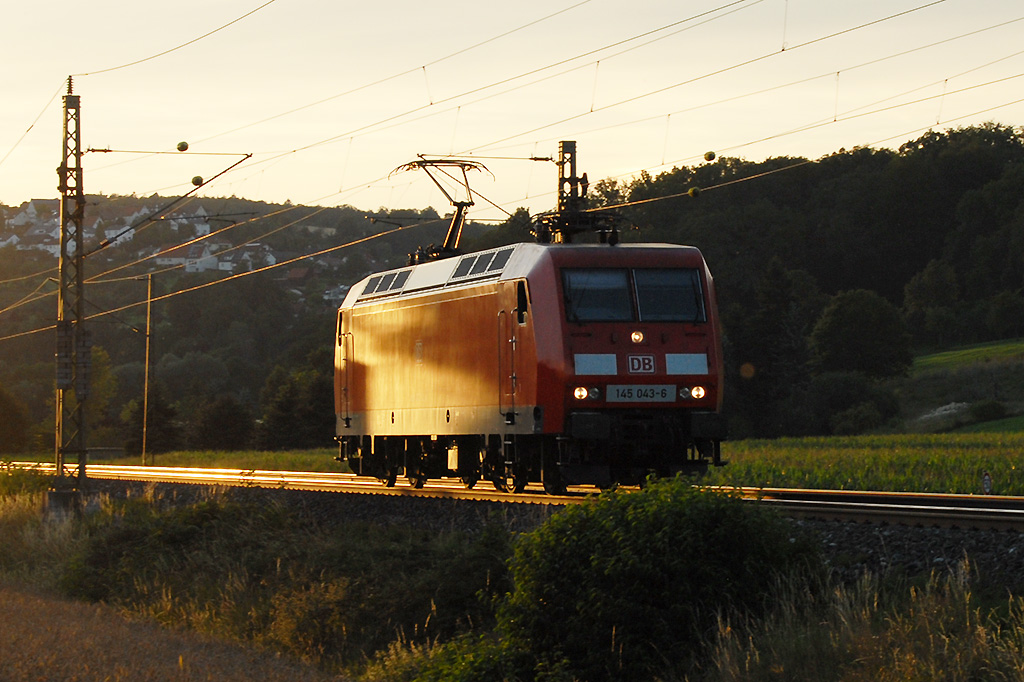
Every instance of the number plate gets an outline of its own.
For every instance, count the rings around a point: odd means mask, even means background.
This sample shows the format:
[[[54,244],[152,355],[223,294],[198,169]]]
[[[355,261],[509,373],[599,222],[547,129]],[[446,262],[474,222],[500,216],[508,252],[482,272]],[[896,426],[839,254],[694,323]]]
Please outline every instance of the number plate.
[[[676,398],[676,387],[672,385],[608,385],[607,390],[607,402],[673,402]]]

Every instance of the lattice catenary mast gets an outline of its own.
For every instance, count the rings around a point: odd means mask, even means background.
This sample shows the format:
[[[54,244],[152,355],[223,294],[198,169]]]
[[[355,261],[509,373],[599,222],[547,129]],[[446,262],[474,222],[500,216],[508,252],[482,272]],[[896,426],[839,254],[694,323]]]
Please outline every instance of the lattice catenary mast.
[[[56,365],[56,449],[57,487],[81,489],[85,483],[87,458],[85,405],[89,390],[90,346],[89,333],[84,329],[83,288],[84,284],[83,265],[84,256],[83,229],[85,200],[82,182],[80,108],[80,97],[73,94],[73,84],[69,76],[67,94],[63,97],[64,112],[62,164],[58,167],[60,198],[60,238]],[[71,455],[77,458],[78,467],[74,478],[67,473],[66,464]]]

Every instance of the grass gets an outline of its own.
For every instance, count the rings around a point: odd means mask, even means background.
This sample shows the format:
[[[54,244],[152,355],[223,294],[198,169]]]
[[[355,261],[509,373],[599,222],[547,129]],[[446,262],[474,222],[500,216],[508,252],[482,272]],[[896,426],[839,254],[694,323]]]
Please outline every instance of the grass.
[[[198,467],[236,469],[241,471],[262,470],[323,472],[349,471],[347,466],[336,461],[337,451],[334,447],[309,450],[262,451],[176,451],[151,455],[151,465],[173,467]],[[140,456],[110,456],[105,453],[99,456],[93,453],[88,462],[95,464],[141,465]],[[36,453],[14,456],[18,461],[53,462],[53,453]]]
[[[203,467],[248,470],[275,470],[321,472],[342,471],[347,469],[334,459],[338,453],[337,449],[325,448],[312,450],[265,451],[180,451],[153,455],[153,465],[162,466]],[[125,463],[122,460],[110,463]]]
[[[801,585],[782,585],[774,612],[763,620],[735,629],[724,623],[720,626],[714,655],[704,680],[710,682],[789,680],[842,680],[846,682],[901,682],[907,680],[1024,680],[1024,601],[1010,596],[1000,608],[983,608],[971,591],[970,566],[965,561],[955,573],[933,575],[922,585],[883,586],[877,576],[866,576],[858,585],[837,587],[822,599],[805,591]]]
[[[1018,415],[1018,416],[978,423],[961,427],[956,431],[959,433],[1019,433],[1024,432],[1024,415]]]
[[[510,552],[508,531],[493,527],[479,536],[419,531],[355,522],[303,523],[273,505],[244,506],[212,493],[209,499],[186,508],[166,508],[156,496],[122,502],[104,501],[89,516],[48,522],[41,513],[41,495],[21,480],[0,495],[0,656],[10,679],[169,679],[414,680],[439,655],[469,657],[449,660],[443,671],[484,665],[472,656],[501,655],[501,642],[492,638],[496,600],[512,587],[503,566]],[[773,608],[764,616],[720,624],[700,669],[682,668],[659,677],[666,682],[725,682],[735,680],[836,680],[975,679],[1024,680],[1024,602],[1012,597],[996,606],[982,605],[973,593],[966,563],[957,574],[926,576],[910,583],[868,574],[856,585],[811,584],[782,580],[767,588]],[[893,440],[876,438],[737,443],[732,456],[742,464],[745,457],[803,460],[825,451],[816,466],[893,452]],[[1024,446],[1024,437],[962,436],[904,437],[896,449],[901,457],[923,456],[938,443],[969,456],[991,457],[994,450]],[[104,605],[88,605],[49,597],[62,589],[102,600]],[[519,679],[569,680],[554,670]],[[448,647],[447,642],[472,642],[475,637],[488,646]]]
[[[982,493],[982,476],[987,470],[993,479],[995,494],[1024,495],[1024,433],[982,432],[957,434],[919,434],[739,441],[723,443],[723,456],[730,462],[727,466],[711,470],[706,480],[712,484],[722,485],[952,493]]]
[[[909,376],[888,381],[887,386],[893,390],[899,401],[904,423],[901,430],[909,432],[956,431],[974,420],[969,413],[970,408],[981,403],[998,403],[1004,406],[1009,416],[1024,413],[1024,339],[1011,340],[965,347],[917,357]],[[1005,426],[1010,430],[1022,430],[1018,422],[1009,422]],[[1001,429],[1004,425],[991,425],[979,427],[986,430]]]
[[[1024,361],[1024,339],[1009,340],[973,345],[916,357],[913,363],[912,372],[916,374],[934,370],[948,370],[961,368],[967,365],[1011,360]]]

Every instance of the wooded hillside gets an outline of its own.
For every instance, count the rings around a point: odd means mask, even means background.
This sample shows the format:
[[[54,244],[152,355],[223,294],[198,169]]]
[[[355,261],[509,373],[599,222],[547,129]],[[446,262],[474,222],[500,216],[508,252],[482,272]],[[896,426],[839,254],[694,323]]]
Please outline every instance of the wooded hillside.
[[[590,207],[618,206],[623,241],[674,242],[698,246],[706,256],[716,280],[726,336],[727,408],[732,433],[738,437],[862,431],[900,423],[895,399],[880,381],[907,370],[913,352],[1024,335],[1024,132],[993,124],[923,135],[897,149],[844,149],[821,159],[773,158],[758,163],[726,157],[625,183],[606,179],[590,187]],[[414,228],[338,251],[301,278],[277,269],[154,303],[153,372],[176,445],[207,447],[204,420],[216,408],[220,424],[235,423],[239,448],[255,436],[263,447],[330,445],[334,431],[329,378],[334,309],[322,293],[378,269],[401,265],[417,244],[437,242],[445,227],[433,211],[375,212],[381,223],[371,225],[356,208],[310,209],[301,221],[274,206],[228,198],[209,213],[249,214],[246,240],[276,229],[262,240],[293,258],[391,229],[394,216],[436,220],[429,234]],[[99,445],[118,445],[126,440],[125,424],[137,421],[142,374],[144,309],[137,307],[95,325],[94,383],[105,400],[97,409]],[[53,335],[44,333],[0,342],[0,396],[37,429],[36,446],[49,447],[46,431],[52,429]],[[28,278],[0,286],[0,337],[53,322],[55,298],[7,310],[40,283]],[[496,230],[474,225],[462,244],[466,250],[530,239],[527,211],[521,210]],[[0,246],[0,281],[20,277],[57,265],[52,255]],[[108,310],[144,297],[144,282],[127,280],[89,294],[95,310]],[[221,272],[188,274],[178,270],[158,277],[156,296],[225,276]],[[0,243],[15,229],[7,223],[0,232]],[[3,210],[9,224],[16,209]]]

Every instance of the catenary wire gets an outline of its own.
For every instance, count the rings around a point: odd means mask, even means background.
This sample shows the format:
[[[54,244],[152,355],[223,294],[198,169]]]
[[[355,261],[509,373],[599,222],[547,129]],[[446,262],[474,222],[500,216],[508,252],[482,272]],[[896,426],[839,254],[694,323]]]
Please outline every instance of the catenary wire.
[[[470,90],[427,105],[423,105],[366,125],[254,162],[254,166],[343,139],[383,130],[410,122],[399,119],[431,109],[444,102],[452,101],[551,68],[550,66],[539,69]],[[731,71],[781,54],[775,51],[659,89],[600,107],[590,111],[572,116],[478,146],[473,149],[488,149],[495,145],[515,139],[601,111],[609,109],[700,80]],[[811,45],[917,12],[943,3],[947,0],[934,0],[919,6],[809,40],[788,48],[788,52]],[[641,35],[648,35],[707,15],[714,12],[740,3],[733,2]],[[527,84],[521,84],[499,93],[489,95],[459,106],[466,106],[540,82],[533,81]],[[640,36],[579,55],[555,64],[560,65],[630,41]],[[591,65],[593,63],[575,67],[555,75],[562,75]],[[445,112],[435,110],[427,114],[431,116]],[[556,76],[546,76],[539,80],[545,80]],[[624,54],[627,50],[614,55]]]
[[[28,135],[39,121],[43,117],[50,106],[53,102],[64,89],[64,84],[62,83],[44,106],[37,116],[25,131],[8,151],[0,160],[0,166],[2,166]]]
[[[936,3],[930,3],[933,4],[938,4]],[[839,34],[835,34],[833,35],[837,35]],[[790,49],[794,49],[796,48],[792,48]],[[807,44],[806,42],[805,44]],[[798,47],[799,47],[799,46],[798,45]],[[786,132],[786,134],[787,134],[787,133]]]
[[[221,31],[241,21],[274,3],[277,0],[269,0],[250,11],[217,28],[186,42],[148,57],[112,67],[74,74],[71,74],[76,77],[81,76],[89,76],[106,73],[123,69],[154,60],[179,50],[196,43]]]
[[[397,120],[433,107],[442,102],[437,102],[430,105],[421,106],[394,116],[361,127],[335,136],[284,152],[278,154],[267,159],[262,159],[253,163],[252,165],[258,165],[273,161],[285,156],[303,151],[344,138],[351,138],[361,134],[365,134],[372,130],[378,131],[384,128],[384,124],[389,123],[395,125]],[[835,37],[840,35],[885,21],[930,7],[944,2],[946,0],[935,0],[935,1],[901,12],[897,13],[854,27],[822,36],[789,48],[789,51]],[[485,146],[484,148],[540,130],[572,120],[580,116],[575,116],[552,123],[493,142]],[[669,87],[678,87],[683,84],[704,78],[751,63],[772,56],[777,53],[772,53],[758,58],[754,60],[750,60],[697,78],[670,86]],[[441,101],[450,101],[507,82],[523,76],[522,75],[511,79],[507,79],[448,98]],[[635,37],[612,45],[618,45],[628,42],[644,35],[649,35],[665,29],[710,13],[711,12],[707,12],[700,15],[696,15],[681,22],[676,22],[665,27]],[[598,110],[603,110],[659,92],[670,88],[662,88],[662,89],[599,108]],[[739,4],[741,2],[732,2],[712,10],[713,12]],[[600,51],[600,50],[585,53],[581,56],[585,56]],[[564,63],[571,60],[566,60],[558,63]],[[431,112],[431,115],[442,112]],[[572,59],[579,59],[579,55]],[[603,49],[609,49],[606,45]],[[474,103],[482,100],[476,100]],[[525,87],[521,85],[519,87]]]
[[[785,53],[780,51],[773,51],[666,86],[658,88],[580,113],[503,138],[477,148],[484,149],[546,129],[588,116],[594,113],[611,109],[702,80],[761,62]],[[790,52],[888,21],[941,4],[947,0],[934,0],[925,4],[878,19],[812,39],[787,48],[784,52]]]
[[[584,135],[662,119],[666,116],[675,116],[755,96],[761,95],[825,78],[835,77],[837,70],[846,73],[949,43],[960,39],[974,36],[1019,22],[1024,21],[1024,16],[980,29],[912,48],[846,67],[791,81],[672,111],[588,129],[577,133]],[[1024,49],[977,66],[948,77],[943,80],[951,80],[982,69],[1023,54]],[[893,96],[886,99],[891,99],[929,87],[942,81],[927,84]],[[550,142],[561,139],[561,135],[535,140],[535,143]],[[865,108],[880,102],[877,101],[858,108]],[[472,153],[469,158],[485,158]]]
[[[438,58],[423,65],[408,69],[304,105],[210,136],[198,140],[198,142],[204,142],[315,107],[358,92],[404,77],[431,66],[437,65],[454,57],[503,38],[577,8],[592,0],[582,0],[582,1],[530,22],[482,41],[460,49],[443,57]]]

